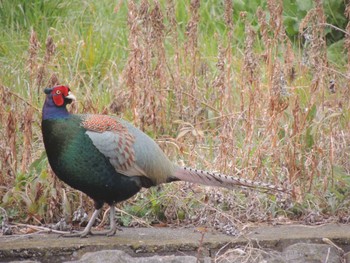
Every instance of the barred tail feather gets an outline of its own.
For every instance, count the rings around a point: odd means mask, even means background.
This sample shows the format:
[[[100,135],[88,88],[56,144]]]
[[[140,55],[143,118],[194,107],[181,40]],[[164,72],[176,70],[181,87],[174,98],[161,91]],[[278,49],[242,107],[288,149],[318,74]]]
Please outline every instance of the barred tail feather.
[[[262,189],[275,191],[288,192],[286,189],[270,184],[266,183],[249,180],[247,179],[230,176],[223,174],[205,171],[186,167],[178,167],[174,175],[177,179],[189,182],[202,184],[210,186],[216,186],[228,188],[232,188],[237,186]]]

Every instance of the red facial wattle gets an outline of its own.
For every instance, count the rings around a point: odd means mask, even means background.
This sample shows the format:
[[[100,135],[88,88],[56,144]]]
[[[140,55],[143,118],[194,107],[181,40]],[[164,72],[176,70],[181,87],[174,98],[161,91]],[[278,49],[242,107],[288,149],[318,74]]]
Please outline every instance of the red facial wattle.
[[[61,106],[65,103],[64,102],[65,97],[67,97],[69,93],[69,88],[65,86],[58,86],[53,89],[51,93],[52,93],[53,103],[54,101],[55,105],[60,107]]]

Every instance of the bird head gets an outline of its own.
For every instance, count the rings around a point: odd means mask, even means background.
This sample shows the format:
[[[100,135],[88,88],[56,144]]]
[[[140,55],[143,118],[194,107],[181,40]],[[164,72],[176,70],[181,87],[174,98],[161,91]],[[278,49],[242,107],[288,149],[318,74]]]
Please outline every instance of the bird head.
[[[69,88],[69,87],[61,85],[60,86],[56,86],[51,88],[45,88],[44,91],[48,96],[51,96],[53,101],[56,106],[60,107],[66,104],[70,104],[71,102],[76,100],[76,98],[71,92]]]

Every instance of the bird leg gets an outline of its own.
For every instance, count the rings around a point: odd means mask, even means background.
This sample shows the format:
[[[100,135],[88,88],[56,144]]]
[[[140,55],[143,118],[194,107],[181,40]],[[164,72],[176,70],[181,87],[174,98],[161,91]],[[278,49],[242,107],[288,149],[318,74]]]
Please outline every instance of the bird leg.
[[[89,233],[92,235],[102,235],[111,236],[115,235],[117,229],[117,225],[115,219],[115,209],[114,205],[110,205],[109,213],[110,219],[110,229],[106,231],[92,232]]]
[[[101,210],[101,208],[99,209],[95,209],[95,210],[88,223],[83,231],[81,231],[74,233],[65,234],[62,236],[67,237],[86,237],[90,234],[92,234],[91,229],[96,220],[96,219],[99,214]]]
[[[117,229],[117,225],[115,219],[115,207],[114,205],[110,205],[110,212],[109,210],[110,216],[110,228],[106,235],[108,236],[112,236],[115,235]]]
[[[115,219],[115,209],[114,205],[110,205],[110,209],[109,213],[110,217],[110,229],[106,231],[92,232],[91,229],[95,222],[99,214],[100,214],[101,208],[95,210],[84,230],[78,232],[66,234],[62,235],[65,237],[82,237],[80,238],[86,237],[89,235],[103,235],[112,236],[116,233],[117,227],[117,225]]]

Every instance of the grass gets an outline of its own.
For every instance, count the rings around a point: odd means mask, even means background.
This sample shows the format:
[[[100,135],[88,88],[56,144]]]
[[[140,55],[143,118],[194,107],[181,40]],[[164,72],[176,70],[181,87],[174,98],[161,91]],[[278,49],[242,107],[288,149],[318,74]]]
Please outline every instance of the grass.
[[[112,114],[128,119],[156,140],[174,162],[203,169],[235,174],[239,171],[246,178],[269,182],[291,188],[293,196],[288,198],[262,193],[205,188],[181,183],[163,186],[144,191],[128,201],[119,205],[125,212],[120,219],[123,224],[132,225],[136,215],[148,222],[192,223],[214,225],[220,229],[249,221],[260,222],[282,220],[308,220],[310,214],[320,213],[319,221],[331,219],[344,223],[349,216],[349,164],[350,125],[348,79],[349,65],[343,54],[349,54],[345,37],[336,45],[327,46],[325,40],[328,29],[318,25],[326,22],[327,9],[316,0],[313,8],[305,11],[305,18],[292,25],[286,14],[294,11],[294,5],[283,11],[277,1],[239,3],[234,2],[233,11],[229,1],[224,3],[214,0],[201,3],[194,1],[142,1],[138,4],[131,1],[86,1],[82,2],[41,0],[33,1],[16,0],[0,2],[0,99],[0,206],[5,208],[11,221],[44,224],[56,222],[62,217],[71,218],[72,212],[82,205],[87,209],[93,207],[90,201],[55,178],[48,166],[41,137],[40,122],[44,87],[59,83],[69,85],[79,100],[71,111]],[[310,40],[291,41],[296,35],[285,36],[296,27],[302,32],[306,29]],[[335,80],[335,92],[329,89],[329,80]],[[256,13],[256,6],[262,6],[261,11]]]

